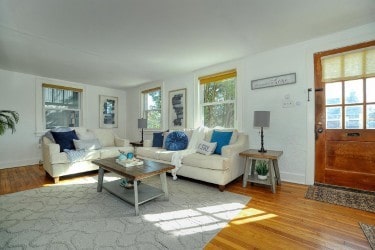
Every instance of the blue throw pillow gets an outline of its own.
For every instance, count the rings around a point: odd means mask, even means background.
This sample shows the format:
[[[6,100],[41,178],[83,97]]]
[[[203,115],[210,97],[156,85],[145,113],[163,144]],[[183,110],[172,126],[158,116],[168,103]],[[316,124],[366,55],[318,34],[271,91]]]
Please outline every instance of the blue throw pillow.
[[[182,150],[186,149],[188,144],[188,138],[186,134],[184,132],[180,131],[174,131],[169,134],[166,139],[165,144],[167,150],[175,151]]]
[[[75,130],[71,130],[73,131],[61,132],[55,132],[51,131],[51,132],[56,143],[60,145],[60,152],[64,152],[65,149],[74,150],[75,148],[73,140],[74,139],[78,140]]]
[[[153,134],[153,140],[152,147],[162,147],[163,145],[163,132],[156,132],[154,133]]]
[[[222,151],[222,147],[228,145],[231,139],[233,133],[232,131],[228,132],[223,132],[215,130],[214,130],[211,138],[211,142],[216,142],[217,144],[214,154],[217,154],[221,155]]]

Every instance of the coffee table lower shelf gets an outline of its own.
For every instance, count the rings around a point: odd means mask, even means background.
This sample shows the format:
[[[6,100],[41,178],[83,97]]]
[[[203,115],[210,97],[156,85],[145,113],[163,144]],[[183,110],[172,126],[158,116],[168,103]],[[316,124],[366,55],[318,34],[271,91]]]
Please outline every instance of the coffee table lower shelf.
[[[103,188],[112,194],[121,199],[133,205],[136,205],[135,197],[135,192],[134,188],[130,189],[120,186],[120,184],[121,180],[117,180],[115,181],[114,181],[103,183]],[[140,205],[148,201],[152,200],[156,198],[164,195],[164,192],[160,189],[153,187],[143,183],[142,183],[138,185],[138,203],[137,205]]]

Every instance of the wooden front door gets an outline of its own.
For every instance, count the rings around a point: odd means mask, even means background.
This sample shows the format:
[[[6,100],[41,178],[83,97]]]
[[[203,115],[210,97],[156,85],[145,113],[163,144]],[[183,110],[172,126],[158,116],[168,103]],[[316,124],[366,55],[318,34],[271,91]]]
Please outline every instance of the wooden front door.
[[[375,49],[375,41],[364,43],[343,48],[318,53],[314,54],[315,77],[315,182],[323,183],[360,189],[375,191],[375,75],[366,73],[365,68],[362,75],[352,76],[346,72],[353,69],[346,69],[343,64],[357,56],[361,59],[360,55],[363,51],[362,60],[358,59],[359,67],[366,67],[367,50]],[[336,67],[345,73],[338,77],[333,76],[338,72],[332,72],[332,80],[327,80],[327,68],[334,71]],[[327,59],[333,64],[327,67]]]

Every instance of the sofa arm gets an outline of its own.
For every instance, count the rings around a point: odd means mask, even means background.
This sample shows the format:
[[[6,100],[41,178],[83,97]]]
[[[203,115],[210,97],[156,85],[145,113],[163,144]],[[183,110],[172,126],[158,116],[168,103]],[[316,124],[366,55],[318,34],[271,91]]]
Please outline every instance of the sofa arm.
[[[59,144],[51,143],[50,144],[46,144],[42,147],[45,147],[43,148],[46,152],[48,155],[50,159],[52,155],[59,154],[60,152],[60,146]]]
[[[249,145],[248,146],[249,142],[248,135],[241,134],[243,135],[239,135],[238,140],[233,144],[222,147],[222,156],[227,157],[239,156],[238,155],[239,153],[247,149],[248,149]]]
[[[122,139],[118,137],[116,137],[114,138],[115,142],[115,146],[119,147],[123,147],[130,146],[130,141],[126,139]]]

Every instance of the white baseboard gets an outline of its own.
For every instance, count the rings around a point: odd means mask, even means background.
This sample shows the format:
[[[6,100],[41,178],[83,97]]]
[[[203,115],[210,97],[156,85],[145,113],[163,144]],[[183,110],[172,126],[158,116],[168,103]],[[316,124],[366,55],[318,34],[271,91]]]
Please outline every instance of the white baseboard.
[[[15,161],[7,162],[0,162],[0,169],[3,169],[17,167],[31,165],[39,164],[40,158],[32,158],[30,159],[14,160]]]
[[[292,173],[286,172],[280,172],[281,177],[281,181],[283,181],[295,183],[302,184],[306,184],[306,180],[305,175]]]

